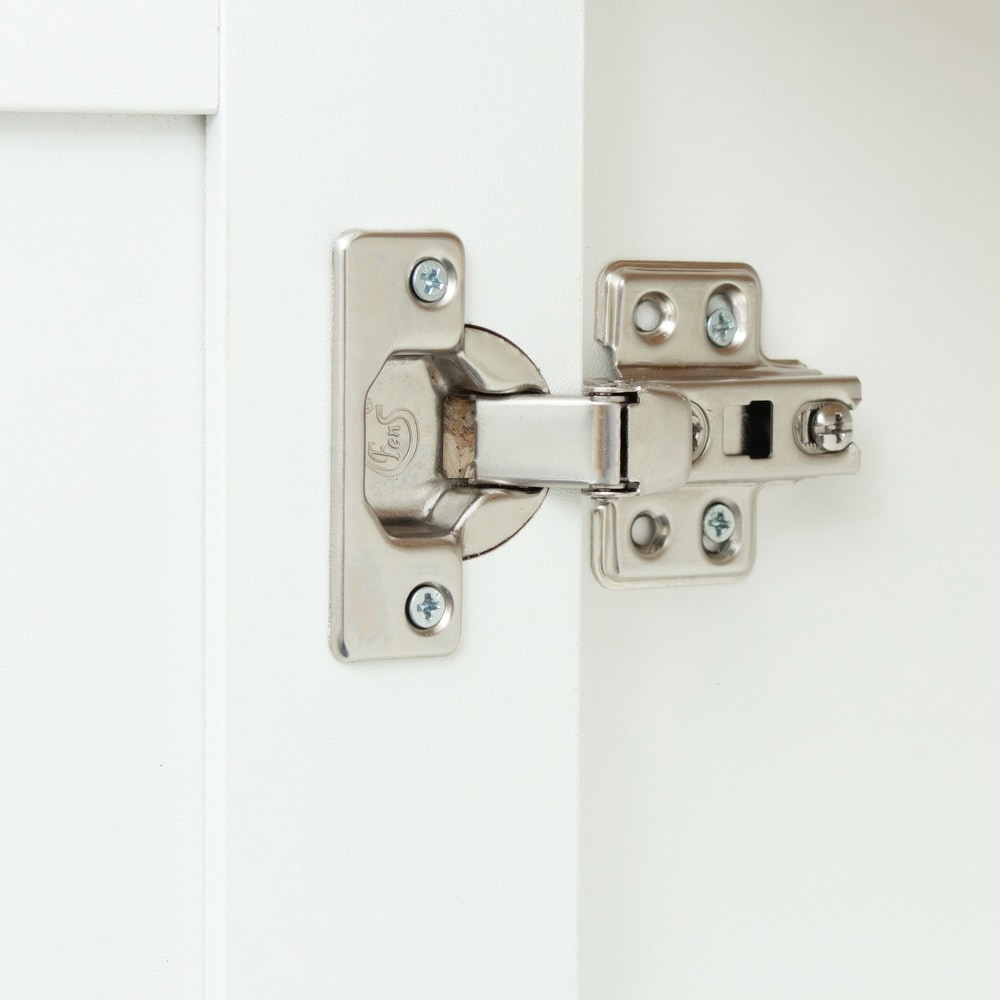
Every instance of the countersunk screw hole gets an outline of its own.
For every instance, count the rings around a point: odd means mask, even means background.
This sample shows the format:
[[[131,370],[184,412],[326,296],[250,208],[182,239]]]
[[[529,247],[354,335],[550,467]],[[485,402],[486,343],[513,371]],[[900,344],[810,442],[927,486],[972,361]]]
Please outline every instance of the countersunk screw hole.
[[[643,295],[637,302],[633,311],[632,319],[636,332],[644,339],[655,342],[669,337],[674,331],[676,320],[676,307],[669,297],[659,291],[651,291]]]
[[[662,319],[661,311],[651,299],[642,299],[637,303],[634,316],[635,326],[640,333],[650,333],[658,326]]]
[[[653,556],[659,553],[664,547],[669,539],[670,528],[668,519],[664,516],[645,511],[636,515],[631,522],[629,532],[630,540],[636,551],[645,556]]]

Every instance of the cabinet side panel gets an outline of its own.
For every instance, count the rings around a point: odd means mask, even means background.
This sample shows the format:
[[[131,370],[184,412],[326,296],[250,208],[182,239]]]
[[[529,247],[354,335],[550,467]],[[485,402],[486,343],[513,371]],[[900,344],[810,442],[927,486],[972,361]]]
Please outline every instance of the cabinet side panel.
[[[1000,692],[995,633],[1000,535],[991,527],[1000,474],[992,439],[1000,349],[989,306],[1000,270],[999,9],[985,2],[712,3],[588,3],[585,128],[585,273],[588,284],[614,259],[746,260],[762,277],[763,348],[768,355],[859,375],[866,397],[854,417],[862,467],[856,476],[765,488],[758,499],[756,568],[732,586],[612,594],[585,580],[582,688],[582,997],[697,997],[703,1000],[952,996],[987,998],[1000,993],[996,941],[1000,918]]]

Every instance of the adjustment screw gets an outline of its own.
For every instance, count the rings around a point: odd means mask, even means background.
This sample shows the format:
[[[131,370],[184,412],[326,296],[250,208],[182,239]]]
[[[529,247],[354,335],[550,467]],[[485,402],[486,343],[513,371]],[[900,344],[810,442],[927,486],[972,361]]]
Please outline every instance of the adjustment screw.
[[[708,442],[709,430],[707,417],[700,405],[691,401],[692,415],[692,462],[697,461],[704,453]]]
[[[706,330],[709,340],[716,346],[722,348],[729,347],[734,342],[738,327],[736,318],[731,310],[726,308],[718,308],[708,316],[706,323]]]
[[[433,258],[425,258],[418,262],[411,273],[410,284],[414,295],[421,301],[427,303],[434,303],[440,301],[446,293],[450,279],[448,269],[440,260]]]
[[[416,628],[422,630],[429,630],[434,628],[442,622],[447,609],[447,603],[442,591],[432,584],[426,582],[414,589],[409,596],[406,607],[406,613],[411,624]]]
[[[736,517],[731,508],[722,503],[714,503],[705,510],[703,517],[703,533],[706,540],[717,546],[723,544],[731,539],[735,531],[736,525]]]
[[[850,409],[841,401],[831,401],[825,403],[812,413],[809,422],[809,435],[812,443],[825,452],[840,452],[848,447],[852,439],[852,421]]]

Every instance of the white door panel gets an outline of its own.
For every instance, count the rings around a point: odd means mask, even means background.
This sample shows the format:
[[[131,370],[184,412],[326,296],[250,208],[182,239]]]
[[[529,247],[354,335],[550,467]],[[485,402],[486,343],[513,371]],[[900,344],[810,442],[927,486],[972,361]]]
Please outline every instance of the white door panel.
[[[203,122],[197,118],[0,115],[0,580],[0,993],[8,997],[184,999],[203,994],[203,668],[202,428]]]
[[[846,4],[822,9],[786,4],[680,4],[588,5],[585,177],[585,285],[591,288],[601,266],[618,256],[749,261],[763,277],[763,342],[768,354],[861,376],[865,397],[855,423],[863,466],[857,478],[768,487],[760,499],[757,566],[746,581],[730,587],[612,593],[585,579],[583,595],[581,996],[588,997],[991,997],[1000,989],[996,942],[1000,921],[1000,689],[990,615],[999,595],[1000,536],[989,525],[999,474],[989,435],[1000,345],[987,316],[1000,264],[997,19],[993,4]]]

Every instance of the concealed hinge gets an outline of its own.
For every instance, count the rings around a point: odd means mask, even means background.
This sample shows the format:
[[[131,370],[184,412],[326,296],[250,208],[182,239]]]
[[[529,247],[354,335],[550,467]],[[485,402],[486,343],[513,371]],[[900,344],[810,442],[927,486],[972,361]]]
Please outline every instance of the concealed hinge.
[[[825,376],[796,362],[767,360],[760,349],[760,282],[752,268],[741,264],[621,262],[609,266],[598,280],[596,338],[612,351],[617,377],[588,383],[582,397],[552,397],[538,369],[516,345],[496,333],[464,323],[464,248],[453,234],[425,233],[347,233],[336,248],[331,607],[331,647],[349,660],[438,655],[454,650],[461,630],[461,561],[499,546],[525,525],[552,486],[582,488],[592,499],[592,567],[599,581],[612,588],[730,580],[748,573],[754,559],[756,494],[765,483],[857,471],[860,453],[852,442],[852,412],[862,396],[857,378]]]

